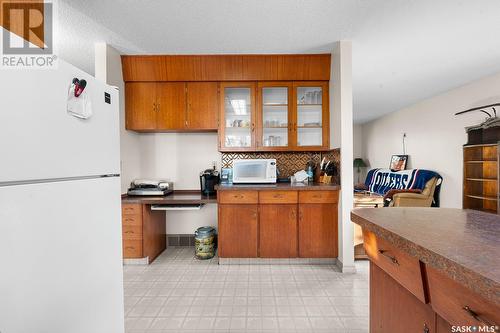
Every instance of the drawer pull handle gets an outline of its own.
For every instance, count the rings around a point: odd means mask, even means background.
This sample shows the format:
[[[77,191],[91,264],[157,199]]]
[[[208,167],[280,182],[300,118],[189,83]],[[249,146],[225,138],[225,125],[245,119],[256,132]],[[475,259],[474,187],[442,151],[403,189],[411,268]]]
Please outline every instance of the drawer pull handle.
[[[399,263],[396,257],[388,255],[388,254],[385,253],[388,251],[384,250],[379,250],[378,252],[382,255],[390,260],[391,260],[392,263],[399,266]]]
[[[283,198],[283,195],[281,194],[276,194],[272,196],[275,198]]]
[[[323,197],[319,194],[315,194],[314,196],[313,194],[313,198],[319,198]]]
[[[428,324],[424,324],[424,326],[423,333],[430,333],[430,331],[427,325]]]
[[[125,231],[125,233],[129,234],[130,233],[135,233],[132,231]]]
[[[486,320],[482,318],[474,311],[468,306],[467,305],[463,307],[463,310],[466,311],[469,316],[473,318],[477,321],[487,326],[495,326],[495,325]]]
[[[240,198],[240,199],[244,197],[243,195],[239,194],[235,195],[234,194],[234,198]]]
[[[127,247],[126,248],[126,249],[133,250],[135,249],[135,247],[131,247],[129,246]]]

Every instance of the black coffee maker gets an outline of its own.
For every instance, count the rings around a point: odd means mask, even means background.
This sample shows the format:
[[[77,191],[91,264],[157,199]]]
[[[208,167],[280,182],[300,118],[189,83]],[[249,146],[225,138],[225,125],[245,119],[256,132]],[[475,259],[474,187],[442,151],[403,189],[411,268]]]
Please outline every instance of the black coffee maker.
[[[202,194],[207,195],[212,195],[216,193],[215,187],[219,182],[220,178],[219,173],[217,170],[212,169],[208,169],[206,170],[201,172],[200,175],[200,182],[201,190]]]

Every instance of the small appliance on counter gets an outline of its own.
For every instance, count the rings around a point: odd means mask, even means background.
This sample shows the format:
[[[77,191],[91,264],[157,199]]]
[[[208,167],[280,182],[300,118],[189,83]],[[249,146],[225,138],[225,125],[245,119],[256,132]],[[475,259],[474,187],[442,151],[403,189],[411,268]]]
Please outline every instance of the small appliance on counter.
[[[277,179],[277,172],[276,159],[235,159],[233,162],[233,183],[276,183]]]
[[[212,169],[206,169],[200,173],[200,185],[202,194],[207,195],[211,195],[216,193],[215,187],[219,182],[220,179],[218,170]]]
[[[128,190],[127,194],[131,196],[164,196],[169,194],[173,192],[173,182],[166,181],[162,180],[157,180],[137,179],[132,182]]]

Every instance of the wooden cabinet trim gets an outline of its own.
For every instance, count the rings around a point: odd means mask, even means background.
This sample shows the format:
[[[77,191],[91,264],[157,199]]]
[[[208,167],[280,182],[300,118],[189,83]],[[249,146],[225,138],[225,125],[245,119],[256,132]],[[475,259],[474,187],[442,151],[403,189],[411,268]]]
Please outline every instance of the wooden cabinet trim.
[[[285,54],[263,55],[122,55],[122,74],[125,82],[138,81],[146,82],[167,81],[278,81],[309,80],[314,81],[323,80],[330,81],[330,74],[331,54]]]

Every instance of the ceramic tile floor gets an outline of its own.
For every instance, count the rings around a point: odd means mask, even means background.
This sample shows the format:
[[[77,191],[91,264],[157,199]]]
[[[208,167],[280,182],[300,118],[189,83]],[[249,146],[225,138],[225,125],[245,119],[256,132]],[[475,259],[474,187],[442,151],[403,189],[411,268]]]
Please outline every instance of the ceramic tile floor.
[[[368,332],[368,273],[368,261],[356,262],[357,274],[341,274],[336,266],[328,265],[217,265],[217,259],[202,261],[193,258],[193,248],[169,248],[150,266],[124,266],[125,302],[125,325],[127,333],[248,332],[351,332],[355,333]]]

